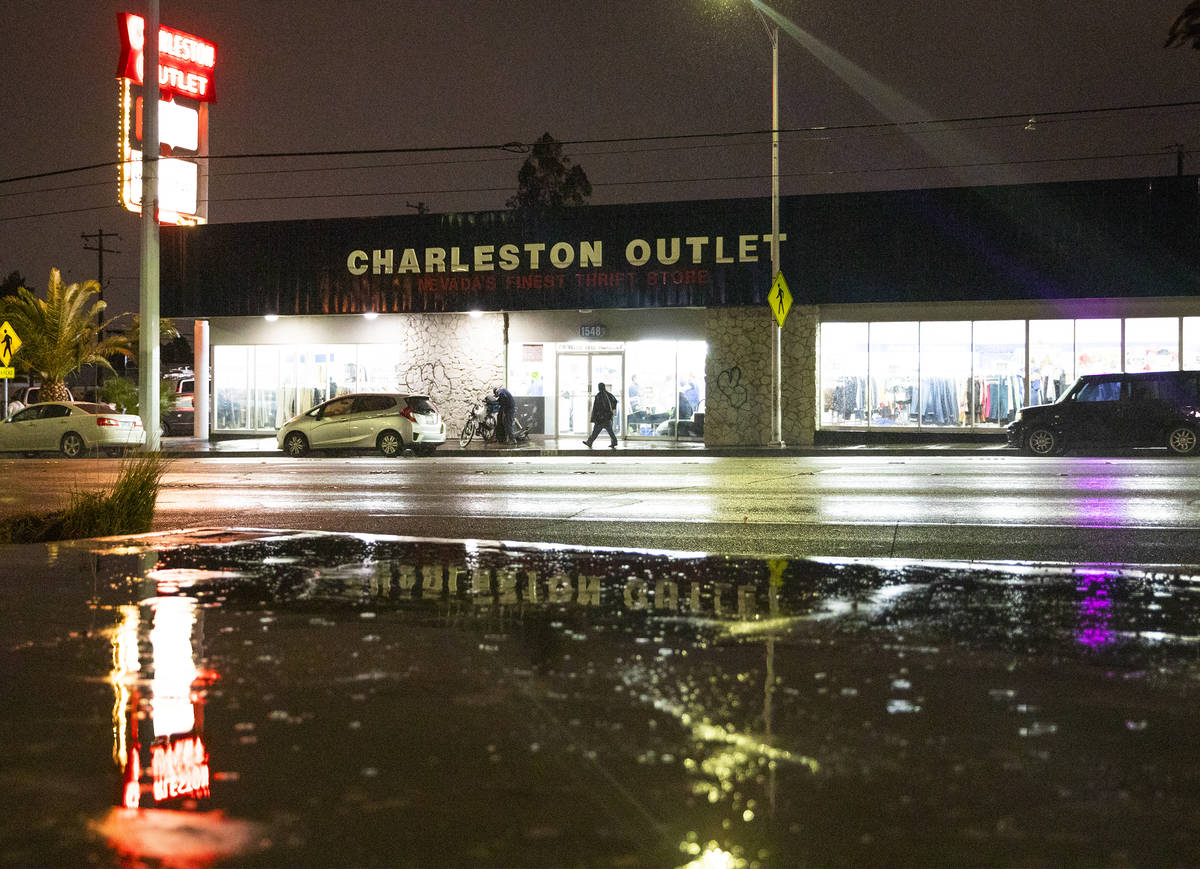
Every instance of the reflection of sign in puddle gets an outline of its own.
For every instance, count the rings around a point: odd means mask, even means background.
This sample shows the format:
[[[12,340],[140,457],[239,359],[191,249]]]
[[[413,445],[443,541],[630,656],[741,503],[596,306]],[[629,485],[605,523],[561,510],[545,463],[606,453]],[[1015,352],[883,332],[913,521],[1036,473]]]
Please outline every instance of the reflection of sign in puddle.
[[[203,713],[208,686],[219,677],[215,672],[199,669],[195,660],[204,653],[198,646],[198,609],[195,598],[172,594],[195,583],[240,575],[234,571],[150,570],[145,577],[154,582],[157,595],[119,608],[121,620],[110,633],[114,666],[109,677],[115,696],[113,711],[113,757],[121,783],[119,803],[103,820],[92,825],[118,853],[135,860],[166,860],[172,865],[203,865],[244,852],[255,846],[262,834],[261,825],[227,818],[221,811],[197,811],[197,802],[211,796],[211,777],[208,751],[203,736]]]
[[[758,854],[764,865],[886,863],[902,852],[952,864],[982,837],[993,862],[1017,863],[1050,853],[1068,862],[1095,863],[1094,830],[1107,831],[1102,853],[1137,853],[1181,863],[1161,828],[1186,829],[1192,771],[1173,777],[1183,755],[1158,748],[1184,742],[1195,712],[1184,702],[1196,654],[1190,638],[1200,607],[1193,576],[1143,574],[1112,568],[750,558],[396,538],[291,534],[146,549],[145,559],[109,549],[91,567],[95,597],[117,613],[112,650],[114,758],[124,775],[123,805],[98,825],[113,848],[135,860],[229,861],[264,842],[263,862],[366,865],[394,862],[514,865],[723,863]],[[278,827],[263,831],[219,813],[236,807]],[[998,817],[1011,818],[1020,838],[990,834]],[[1138,823],[1114,824],[1100,814],[1112,806]],[[1146,671],[1150,653],[1154,678],[1112,678]],[[671,855],[638,849],[662,840]],[[966,782],[948,798],[947,782]]]
[[[208,755],[202,735],[203,713],[207,686],[219,677],[213,672],[200,670],[196,664],[197,651],[193,646],[199,612],[194,599],[186,596],[157,596],[120,608],[122,621],[110,634],[115,665],[108,678],[114,689],[113,756],[123,780],[121,803],[127,810],[179,800],[207,798],[211,792]],[[150,571],[159,589],[175,584],[164,576],[168,571]],[[149,610],[149,628],[142,610]],[[149,767],[143,766],[142,758],[149,758]],[[149,656],[141,657],[144,648],[149,648]],[[149,740],[148,752],[142,740]]]

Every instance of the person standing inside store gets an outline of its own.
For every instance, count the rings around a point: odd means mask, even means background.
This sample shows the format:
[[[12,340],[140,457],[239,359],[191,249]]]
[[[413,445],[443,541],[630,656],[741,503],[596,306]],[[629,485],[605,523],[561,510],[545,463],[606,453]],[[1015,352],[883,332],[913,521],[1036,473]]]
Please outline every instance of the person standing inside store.
[[[594,441],[602,431],[607,431],[611,439],[610,448],[615,449],[618,443],[613,427],[613,419],[618,405],[615,396],[605,390],[605,385],[602,381],[598,386],[598,391],[594,399],[590,420],[594,423],[590,437],[582,442],[590,449]]]
[[[637,379],[637,374],[631,375],[629,386],[627,390],[627,396],[629,401],[631,413],[640,410],[641,403],[640,396],[640,388]]]
[[[513,423],[515,411],[515,401],[511,392],[501,385],[493,389],[493,394],[498,404],[497,436],[500,443],[514,444],[515,440]]]

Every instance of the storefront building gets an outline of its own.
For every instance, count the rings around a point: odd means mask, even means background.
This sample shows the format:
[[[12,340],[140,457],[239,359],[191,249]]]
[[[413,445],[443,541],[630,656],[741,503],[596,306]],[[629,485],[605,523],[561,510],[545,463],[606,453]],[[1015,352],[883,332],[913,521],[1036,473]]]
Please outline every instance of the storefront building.
[[[285,419],[330,396],[357,389],[429,393],[453,430],[480,394],[506,383],[535,436],[584,437],[591,396],[603,381],[620,399],[619,432],[623,438],[702,440],[709,445],[766,445],[771,438],[770,202],[756,199],[583,207],[537,218],[505,212],[213,225],[162,230],[162,314],[207,322],[207,346],[196,348],[212,371],[209,429],[214,437],[273,432]],[[1200,219],[1195,176],[1184,177],[794,197],[781,202],[780,264],[795,299],[782,330],[782,435],[787,445],[811,445],[822,431],[907,431],[914,434],[1000,430],[1023,405],[1051,400],[1080,373],[1200,367]]]

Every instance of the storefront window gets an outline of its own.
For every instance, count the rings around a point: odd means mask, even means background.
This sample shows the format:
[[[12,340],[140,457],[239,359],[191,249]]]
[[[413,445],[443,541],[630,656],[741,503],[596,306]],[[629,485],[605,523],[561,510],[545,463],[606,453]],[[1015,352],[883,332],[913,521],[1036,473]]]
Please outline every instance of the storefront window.
[[[1025,400],[1025,320],[1008,320],[1004,321],[977,321],[973,323],[973,372],[969,415],[975,425],[1004,425],[1012,421]]]
[[[509,389],[516,396],[543,396],[545,392],[548,347],[542,343],[523,343],[517,348],[510,361],[509,378]]]
[[[668,434],[669,426],[662,426],[667,421],[675,418],[677,397],[676,380],[676,346],[674,342],[642,341],[627,344],[625,350],[627,413],[625,417],[625,434],[633,436],[659,436]]]
[[[285,373],[285,381],[291,380],[290,388],[294,389],[294,413],[301,413],[331,397],[355,391],[357,381],[356,348],[352,345],[309,345],[302,347],[284,347],[283,365],[292,369],[291,378]]]
[[[1029,357],[1030,379],[1028,400],[1031,405],[1051,403],[1057,400],[1074,381],[1076,376],[1074,363],[1075,321],[1067,319],[1054,320],[1029,320]]]
[[[820,423],[822,428],[916,425],[927,428],[951,425],[997,427],[1011,422],[1020,406],[1050,403],[1059,399],[1080,375],[1119,372],[1124,348],[1124,371],[1200,370],[1200,317],[1082,319],[845,323],[820,324]]]
[[[251,348],[244,346],[231,346],[227,345],[213,347],[213,387],[215,398],[215,430],[245,430],[249,428],[249,394],[250,372],[249,361]]]
[[[551,358],[551,348],[543,343],[524,343],[517,346],[510,355],[508,388],[514,395],[517,416],[530,434],[544,434],[546,430],[546,394],[553,386],[553,366],[548,364]]]
[[[1179,370],[1179,319],[1172,317],[1158,318],[1133,318],[1125,320],[1125,372]]]
[[[325,348],[324,375],[328,382],[326,398],[358,391],[360,381],[366,381],[365,373],[360,371],[357,361],[357,347],[353,345],[327,345]],[[318,366],[322,366],[321,354],[317,353]]]
[[[682,438],[702,439],[706,405],[705,362],[708,346],[703,342],[677,342],[677,368],[680,378],[678,418],[681,422],[678,428],[678,436]],[[692,425],[685,425],[688,420]]]
[[[400,379],[401,345],[393,344],[373,344],[357,346],[358,369],[361,378],[356,391],[394,392],[399,389]]]
[[[967,389],[971,373],[971,322],[922,322],[919,329],[920,345],[920,363],[919,418],[921,426],[957,426],[967,423]]]
[[[823,323],[821,327],[821,355],[820,366],[821,388],[821,422],[824,427],[866,425],[868,416],[867,380],[868,368],[868,323]]]
[[[1075,321],[1075,342],[1076,376],[1092,374],[1116,373],[1121,371],[1121,321],[1117,319],[1081,319]]]
[[[1200,370],[1200,317],[1184,317],[1183,322],[1183,340],[1182,357],[1183,363],[1182,367],[1186,370]]]
[[[919,342],[919,328],[917,322],[898,322],[894,323],[870,323],[869,328],[868,419],[871,426],[904,426],[917,425],[918,411],[916,404],[918,390]]]
[[[280,375],[277,393],[277,419],[279,424],[306,410],[312,406],[311,391],[305,391],[305,395],[301,396],[298,386],[298,373],[299,353],[295,347],[280,347],[279,351],[280,363]]]
[[[287,420],[280,419],[277,404],[277,392],[280,379],[279,348],[274,346],[258,346],[253,348],[254,362],[251,381],[253,385],[250,410],[252,422],[251,427],[257,429],[276,428]]]

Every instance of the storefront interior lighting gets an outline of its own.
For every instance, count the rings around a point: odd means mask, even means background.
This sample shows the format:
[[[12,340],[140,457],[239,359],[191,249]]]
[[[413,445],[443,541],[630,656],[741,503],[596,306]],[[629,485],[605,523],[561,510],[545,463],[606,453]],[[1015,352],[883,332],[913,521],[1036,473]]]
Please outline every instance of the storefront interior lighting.
[[[263,317],[268,322],[276,322],[279,318],[277,314],[268,314]]]

